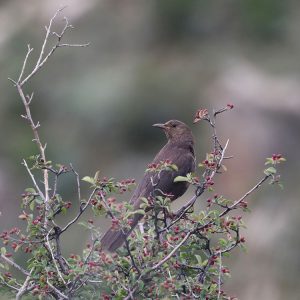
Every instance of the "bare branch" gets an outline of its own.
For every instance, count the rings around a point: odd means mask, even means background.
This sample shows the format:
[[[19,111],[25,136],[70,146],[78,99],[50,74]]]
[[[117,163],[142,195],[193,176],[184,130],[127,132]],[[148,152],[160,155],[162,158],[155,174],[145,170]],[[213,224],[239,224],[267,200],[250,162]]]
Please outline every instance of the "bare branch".
[[[19,265],[8,258],[3,254],[1,254],[0,258],[4,261],[18,270],[22,273],[27,276],[29,276],[29,273]]]
[[[192,233],[190,230],[185,236],[174,248],[171,252],[160,261],[152,267],[148,272],[153,271],[157,269],[171,258],[178,250],[188,239],[191,235]]]
[[[50,283],[49,278],[47,278],[47,283],[51,289],[63,299],[69,299],[69,297],[65,295],[59,290]]]
[[[49,253],[50,252],[52,260],[55,266],[56,270],[58,274],[65,286],[67,286],[67,284],[62,275],[58,267],[58,265],[55,258],[52,248],[49,238],[49,235],[52,229],[47,233],[46,238],[47,242],[46,242]]]
[[[66,44],[58,44],[58,47],[87,47],[91,44],[90,43],[80,44],[68,44],[64,43]]]
[[[219,256],[219,263],[218,278],[218,297],[217,299],[219,300],[221,295],[221,282],[222,266],[222,254],[220,251]]]
[[[27,62],[29,56],[33,50],[34,49],[30,47],[30,44],[28,44],[27,47],[28,48],[27,53],[25,57],[21,71],[17,82],[20,83],[22,79],[24,72]]]
[[[80,203],[81,199],[81,194],[80,181],[78,172],[74,171],[76,170],[74,169],[72,164],[70,162],[70,167],[72,171],[75,175],[77,184],[77,191],[79,203]]]
[[[33,183],[35,187],[36,188],[39,195],[43,200],[45,200],[45,196],[44,195],[40,189],[34,177],[34,176],[31,171],[27,164],[26,160],[24,158],[23,160],[23,164],[25,167],[30,176]]]
[[[47,45],[49,41],[50,35],[54,21],[57,16],[65,7],[63,7],[55,12],[49,23],[46,27],[46,33],[37,62],[36,62],[35,66],[32,71],[28,74],[26,78],[21,81],[19,80],[18,83],[21,87],[39,71],[42,67],[48,60],[50,58],[57,48],[64,47],[85,47],[89,46],[89,43],[81,44],[75,44],[63,43],[62,45],[61,41],[65,34],[68,29],[72,29],[73,27],[74,26],[70,25],[68,20],[65,16],[64,18],[65,24],[60,33],[52,32],[52,36],[53,34],[57,39],[56,43],[54,45],[47,54],[45,54],[45,50]],[[24,64],[26,64],[27,58],[25,58]],[[20,76],[19,79],[21,78],[22,76]],[[23,72],[21,72],[22,74],[23,75]]]
[[[230,206],[222,212],[219,216],[220,217],[224,216],[225,215],[230,211],[234,209],[247,197],[255,190],[259,188],[267,179],[271,177],[271,175],[267,175],[263,178],[247,192],[239,199],[236,201]]]
[[[16,300],[21,300],[22,296],[26,293],[31,289],[32,289],[34,285],[31,285],[29,288],[28,286],[30,282],[32,271],[33,273],[34,268],[33,267],[30,271],[30,272],[26,278],[22,286],[19,290],[16,296]]]

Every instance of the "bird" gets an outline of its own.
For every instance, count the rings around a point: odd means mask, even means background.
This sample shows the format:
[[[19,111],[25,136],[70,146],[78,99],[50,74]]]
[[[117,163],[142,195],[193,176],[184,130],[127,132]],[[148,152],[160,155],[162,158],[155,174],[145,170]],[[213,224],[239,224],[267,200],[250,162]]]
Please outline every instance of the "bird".
[[[171,120],[164,123],[153,124],[154,127],[162,129],[167,137],[167,142],[154,158],[151,165],[158,164],[164,161],[169,161],[178,167],[171,171],[164,170],[160,174],[156,173],[154,175],[149,172],[145,173],[142,179],[136,188],[129,202],[134,207],[134,211],[139,210],[142,203],[141,197],[146,198],[153,195],[155,191],[160,191],[161,194],[165,195],[167,194],[171,199],[173,201],[184,194],[188,188],[189,184],[188,182],[174,182],[174,179],[178,176],[184,176],[195,171],[195,165],[194,138],[191,129],[183,122],[176,120]],[[143,217],[143,214],[135,213],[132,219],[130,231],[125,232],[111,227],[103,236],[101,240],[102,249],[106,250],[110,252],[115,252],[125,241],[128,236]]]

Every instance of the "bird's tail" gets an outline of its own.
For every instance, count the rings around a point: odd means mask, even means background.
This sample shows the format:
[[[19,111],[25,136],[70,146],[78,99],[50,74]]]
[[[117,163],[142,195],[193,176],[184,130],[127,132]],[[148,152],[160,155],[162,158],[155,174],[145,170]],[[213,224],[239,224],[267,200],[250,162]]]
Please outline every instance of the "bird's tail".
[[[111,228],[104,234],[104,235],[101,239],[101,244],[104,250],[109,250],[107,251],[113,252],[123,244],[129,233],[124,233],[120,230],[115,230]]]
[[[125,241],[128,236],[129,236],[143,216],[144,215],[136,213],[133,218],[132,220],[131,229],[126,232],[121,231],[123,230],[116,230],[111,228],[105,233],[101,239],[101,244],[103,249],[108,251],[113,252],[119,248]]]

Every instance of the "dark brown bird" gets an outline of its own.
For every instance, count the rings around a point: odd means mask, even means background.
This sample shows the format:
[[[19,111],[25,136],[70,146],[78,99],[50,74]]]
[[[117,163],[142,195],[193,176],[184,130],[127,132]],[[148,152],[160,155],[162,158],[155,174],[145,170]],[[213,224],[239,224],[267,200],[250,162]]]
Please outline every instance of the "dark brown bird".
[[[146,173],[134,192],[130,202],[134,207],[135,210],[140,209],[141,202],[140,197],[148,197],[158,192],[166,194],[171,194],[171,200],[173,201],[184,194],[188,187],[188,182],[174,182],[174,179],[178,176],[183,176],[195,170],[194,139],[190,128],[182,122],[175,120],[171,120],[163,124],[154,124],[153,126],[163,129],[167,137],[168,141],[164,147],[159,152],[154,159],[152,163],[155,164],[168,160],[177,166],[178,171],[162,171],[159,179],[157,173],[154,175],[148,172]],[[109,251],[114,251],[122,245],[126,238],[138,223],[143,216],[140,214],[134,214],[131,230],[125,234],[121,231],[115,230],[111,228],[106,232],[101,241],[103,248]],[[157,183],[154,187],[153,182]]]

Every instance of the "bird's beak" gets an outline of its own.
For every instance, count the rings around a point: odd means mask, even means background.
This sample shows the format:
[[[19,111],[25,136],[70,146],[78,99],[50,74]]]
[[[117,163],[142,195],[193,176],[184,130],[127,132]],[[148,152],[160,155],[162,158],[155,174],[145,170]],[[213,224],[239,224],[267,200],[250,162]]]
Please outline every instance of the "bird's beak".
[[[154,124],[151,126],[163,129],[166,129],[166,125],[161,123],[156,123],[158,124]]]

